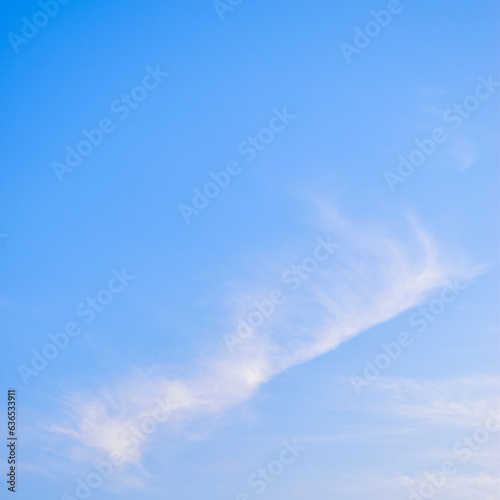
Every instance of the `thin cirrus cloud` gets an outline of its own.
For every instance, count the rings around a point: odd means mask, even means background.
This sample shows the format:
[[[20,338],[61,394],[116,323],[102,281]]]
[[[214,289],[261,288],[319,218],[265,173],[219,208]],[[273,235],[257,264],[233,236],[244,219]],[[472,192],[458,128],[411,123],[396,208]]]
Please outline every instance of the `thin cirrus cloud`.
[[[482,424],[490,411],[498,409],[499,400],[498,391],[500,384],[500,378],[487,375],[475,375],[454,379],[431,381],[420,381],[408,379],[396,379],[384,378],[378,385],[376,392],[378,396],[384,393],[385,411],[391,412],[399,417],[423,421],[433,425],[460,426],[477,426]]]
[[[408,489],[413,488],[422,481],[428,480],[425,476],[414,479],[404,475],[393,477],[380,477],[380,475],[366,476],[363,481],[356,481],[356,476],[349,476],[343,480],[335,483],[335,493],[342,495],[365,495],[375,500],[390,498],[401,498],[406,500],[409,496]],[[469,500],[475,498],[481,498],[481,500],[497,500],[500,480],[494,472],[492,474],[481,472],[482,473],[458,474],[448,478],[444,486],[435,490],[432,498],[436,500]]]
[[[219,413],[252,397],[261,385],[280,372],[333,350],[347,340],[375,325],[379,324],[420,303],[435,289],[457,276],[470,278],[480,271],[468,269],[461,263],[450,264],[450,258],[443,259],[434,242],[415,220],[409,218],[404,237],[397,238],[388,234],[386,230],[373,226],[364,226],[347,220],[331,207],[320,207],[321,215],[314,224],[320,233],[332,235],[339,245],[334,254],[297,290],[286,293],[286,301],[278,313],[274,314],[231,352],[226,347],[222,339],[225,332],[212,332],[220,347],[209,359],[193,364],[187,376],[169,376],[152,369],[138,369],[89,397],[74,393],[67,399],[66,416],[50,428],[50,432],[59,434],[73,450],[73,457],[92,459],[102,458],[113,452],[120,454],[126,463],[140,465],[149,440],[162,438],[159,430],[132,446],[129,439],[132,429],[140,429],[141,422],[150,417],[160,403],[167,417],[157,428],[174,430],[195,419]]]

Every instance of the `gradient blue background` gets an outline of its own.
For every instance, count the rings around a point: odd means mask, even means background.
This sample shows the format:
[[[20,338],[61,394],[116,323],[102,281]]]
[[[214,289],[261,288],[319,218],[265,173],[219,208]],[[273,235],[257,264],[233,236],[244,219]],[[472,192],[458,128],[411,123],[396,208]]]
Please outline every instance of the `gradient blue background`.
[[[393,194],[384,180],[384,172],[397,168],[397,157],[414,149],[413,141],[443,125],[441,113],[474,92],[479,75],[498,77],[498,1],[404,1],[402,12],[348,65],[338,44],[352,41],[354,29],[370,20],[370,10],[385,8],[386,2],[245,1],[220,21],[210,1],[172,2],[74,1],[67,3],[16,55],[7,38],[8,32],[20,33],[23,15],[30,19],[39,8],[34,0],[5,4],[0,15],[2,168],[0,188],[0,232],[9,235],[0,242],[0,316],[3,327],[2,385],[18,389],[20,452],[18,499],[60,498],[88,468],[87,464],[70,465],[52,449],[38,449],[32,425],[40,415],[56,419],[59,394],[74,387],[95,388],[137,364],[181,366],[219,339],[206,333],[222,319],[218,304],[242,257],[316,238],[302,223],[310,195],[328,199],[354,220],[373,221],[397,230],[409,210],[446,249],[459,249],[471,262],[490,266],[388,372],[391,377],[432,378],[498,374],[498,251],[499,247],[498,94],[485,101],[459,131],[474,151],[471,166],[461,171],[462,155],[450,139]],[[396,475],[441,439],[444,447],[458,437],[452,433],[395,439],[398,422],[365,417],[346,378],[360,372],[363,359],[377,355],[380,342],[390,340],[408,325],[408,312],[359,336],[327,355],[287,371],[262,388],[256,398],[226,414],[205,439],[163,447],[157,442],[143,465],[151,474],[148,491],[100,489],[93,494],[95,499],[234,498],[255,468],[275,457],[282,436],[354,433],[353,424],[379,428],[378,436],[319,443],[261,498],[309,498],[367,498],[363,493],[345,492],[335,481],[362,481],[365,473]],[[136,278],[68,349],[25,388],[16,369],[20,363],[29,363],[31,349],[40,349],[53,333],[75,318],[75,306],[106,285],[112,270],[124,267]],[[209,181],[209,172],[223,169],[228,161],[239,158],[245,170],[187,226],[177,206],[191,201],[192,191]],[[64,159],[66,146],[82,140],[81,129],[93,128],[107,116],[117,128],[60,184],[50,164]],[[246,165],[236,151],[239,143],[268,124],[273,108],[285,107],[297,117],[253,162]],[[170,75],[122,122],[110,110],[111,101],[141,82],[147,66],[158,65]]]

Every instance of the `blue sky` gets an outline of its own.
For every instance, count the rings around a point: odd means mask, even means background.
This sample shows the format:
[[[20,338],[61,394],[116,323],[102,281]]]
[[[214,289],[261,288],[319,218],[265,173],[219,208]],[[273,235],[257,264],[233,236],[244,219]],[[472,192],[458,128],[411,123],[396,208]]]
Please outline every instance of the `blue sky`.
[[[0,230],[1,273],[0,314],[4,328],[3,386],[17,389],[19,437],[17,497],[113,499],[350,499],[411,498],[412,494],[446,500],[495,499],[498,493],[498,432],[484,430],[498,410],[499,188],[499,132],[498,5],[495,1],[467,2],[396,1],[382,2],[214,2],[86,2],[50,3],[44,17],[41,2],[23,1],[3,8],[1,26],[3,165]],[[453,462],[454,471],[437,487],[440,475],[445,460]],[[94,465],[109,462],[119,456],[108,477]],[[423,163],[398,169],[402,157]],[[417,140],[433,152],[414,154]],[[158,399],[167,409],[160,423]],[[346,57],[345,43],[356,49]],[[358,34],[376,29],[376,37]],[[80,160],[66,157],[79,150]],[[469,435],[473,444],[459,444]]]

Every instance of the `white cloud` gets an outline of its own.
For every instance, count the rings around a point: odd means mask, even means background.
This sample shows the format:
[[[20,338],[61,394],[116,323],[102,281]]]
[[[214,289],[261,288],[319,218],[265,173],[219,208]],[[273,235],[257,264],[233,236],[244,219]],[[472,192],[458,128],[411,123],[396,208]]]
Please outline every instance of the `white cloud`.
[[[121,454],[128,463],[140,464],[145,443],[152,438],[146,436],[139,447],[130,447],[122,437],[133,428],[138,428],[156,409],[160,399],[167,408],[168,418],[162,428],[174,429],[191,420],[220,412],[251,397],[259,387],[273,376],[288,368],[307,361],[336,348],[339,344],[375,325],[381,323],[422,302],[428,293],[459,274],[470,275],[475,273],[441,258],[433,241],[415,221],[409,221],[408,237],[404,241],[388,235],[383,229],[353,224],[344,219],[331,207],[323,206],[318,235],[332,234],[341,245],[335,253],[298,291],[286,293],[286,306],[232,353],[223,346],[218,354],[192,367],[190,376],[169,377],[156,370],[140,370],[91,396],[74,395],[68,400],[69,422],[52,427],[51,431],[71,437],[92,455],[102,456],[115,451]],[[216,337],[222,345],[222,331]]]
[[[482,424],[489,411],[499,406],[499,396],[500,380],[496,377],[485,375],[472,376],[452,379],[431,381],[427,380],[421,381],[409,379],[380,378],[374,392],[373,399],[385,401],[380,411],[394,414],[400,417],[418,420],[435,425],[445,425],[472,426]]]

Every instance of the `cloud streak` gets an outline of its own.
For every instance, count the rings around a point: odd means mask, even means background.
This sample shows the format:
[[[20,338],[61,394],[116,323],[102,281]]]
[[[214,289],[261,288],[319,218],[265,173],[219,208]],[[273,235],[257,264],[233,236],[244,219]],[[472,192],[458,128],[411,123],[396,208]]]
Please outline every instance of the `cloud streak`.
[[[136,429],[155,412],[162,415],[162,429],[175,431],[194,419],[217,414],[252,397],[261,385],[285,370],[333,350],[342,343],[373,326],[384,322],[420,303],[435,289],[443,286],[451,277],[475,275],[476,271],[467,271],[461,263],[452,264],[441,257],[435,244],[415,220],[408,220],[408,238],[396,238],[380,228],[353,223],[340,216],[332,207],[322,206],[315,227],[324,234],[333,234],[340,245],[335,255],[327,262],[295,293],[290,295],[279,314],[275,315],[232,353],[222,347],[203,361],[192,364],[190,375],[172,376],[150,369],[139,369],[110,386],[103,387],[98,394],[90,397],[74,394],[67,401],[68,418],[49,430],[69,438],[81,452],[83,446],[91,460],[113,452],[120,454],[125,462],[140,466],[146,443],[152,438],[146,433],[131,446],[132,429]]]

